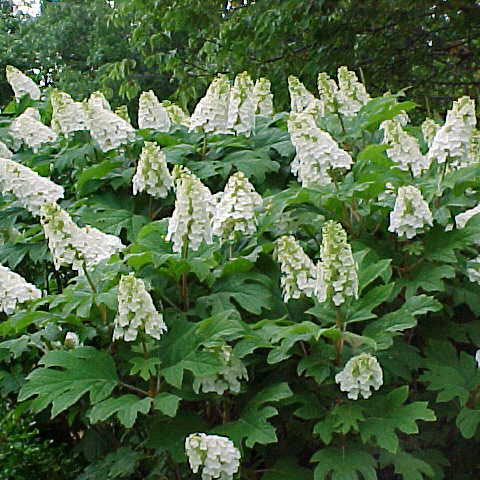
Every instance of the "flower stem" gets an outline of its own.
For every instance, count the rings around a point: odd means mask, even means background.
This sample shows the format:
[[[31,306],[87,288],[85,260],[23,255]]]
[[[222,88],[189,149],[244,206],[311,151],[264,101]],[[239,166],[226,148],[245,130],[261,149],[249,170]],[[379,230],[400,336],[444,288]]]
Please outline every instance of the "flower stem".
[[[340,365],[341,357],[343,350],[344,344],[344,340],[343,335],[344,325],[339,306],[336,309],[336,324],[338,331],[339,329],[340,337],[336,341],[335,345],[336,353],[336,358],[335,363],[338,367]]]

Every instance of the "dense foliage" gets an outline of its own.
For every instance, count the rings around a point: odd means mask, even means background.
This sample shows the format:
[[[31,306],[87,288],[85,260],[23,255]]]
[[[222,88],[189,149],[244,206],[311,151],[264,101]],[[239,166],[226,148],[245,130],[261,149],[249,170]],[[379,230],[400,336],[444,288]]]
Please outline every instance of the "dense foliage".
[[[480,160],[473,102],[464,97],[453,105],[443,126],[428,121],[421,128],[407,124],[413,103],[389,94],[371,99],[353,73],[340,68],[337,81],[321,74],[319,99],[290,77],[291,112],[271,113],[268,92],[243,75],[232,86],[226,76],[217,77],[190,117],[169,103],[160,104],[152,97],[139,109],[144,129],[133,129],[123,109],[117,116],[99,93],[80,105],[59,92],[43,92],[39,101],[21,93],[4,108],[0,117],[0,191],[1,265],[0,392],[34,412],[47,412],[70,436],[89,463],[77,479],[187,479],[203,468],[204,478],[237,478],[245,480],[321,479],[470,479],[477,474],[480,375],[474,353],[480,346],[479,326],[480,302],[478,261]],[[17,92],[35,91],[30,82],[17,74]]]

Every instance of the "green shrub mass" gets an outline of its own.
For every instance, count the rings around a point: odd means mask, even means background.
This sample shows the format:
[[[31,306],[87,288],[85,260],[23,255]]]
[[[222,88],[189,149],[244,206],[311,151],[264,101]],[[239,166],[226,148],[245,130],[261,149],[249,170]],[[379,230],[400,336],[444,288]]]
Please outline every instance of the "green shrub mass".
[[[241,452],[240,469],[233,477],[241,480],[470,479],[478,477],[480,402],[480,375],[474,355],[480,346],[480,292],[475,260],[480,242],[480,219],[473,214],[463,227],[454,218],[480,202],[480,169],[474,129],[468,132],[468,162],[448,154],[444,164],[436,158],[416,176],[393,160],[394,144],[384,144],[381,123],[416,107],[394,95],[362,100],[359,111],[347,116],[334,111],[308,113],[312,130],[330,134],[330,153],[344,160],[344,168],[330,164],[321,182],[299,181],[290,171],[295,155],[300,163],[302,130],[297,128],[294,147],[288,128],[290,118],[300,123],[303,112],[257,116],[251,136],[194,131],[173,121],[168,132],[136,128],[120,147],[104,152],[85,129],[43,144],[36,152],[11,137],[10,124],[30,106],[39,109],[41,121],[50,126],[52,111],[48,89],[37,102],[26,96],[3,107],[0,117],[0,139],[15,153],[11,159],[64,187],[64,197],[57,202],[80,228],[88,225],[120,238],[125,248],[109,258],[72,268],[66,261],[56,270],[39,216],[32,215],[4,186],[6,160],[0,158],[0,263],[42,291],[42,298],[21,304],[9,315],[0,312],[0,393],[26,411],[49,416],[56,428],[67,432],[88,465],[75,477],[79,480],[121,479],[144,480],[201,478],[190,470],[184,448],[186,436],[197,432],[228,437]],[[195,232],[195,244],[188,234],[209,227],[206,197],[223,191],[231,174],[242,172],[230,185],[242,185],[246,196],[252,193],[242,182],[247,178],[263,200],[245,229],[226,236]],[[40,470],[57,471],[53,448],[38,456],[29,425],[14,427],[8,419],[0,421],[0,478],[40,478]],[[132,195],[132,181],[144,142],[154,142],[163,153],[177,189],[158,199],[143,192]],[[410,239],[388,230],[400,187],[415,187],[425,202],[408,204],[414,218],[426,204],[432,218],[414,227]],[[407,156],[417,141],[423,159],[429,148],[420,127],[406,124],[402,130],[409,134]],[[143,281],[129,293],[129,301],[118,302],[120,277],[130,274]],[[114,327],[144,309],[133,336],[120,325],[116,341],[112,341]],[[186,231],[179,253],[172,250],[171,217]],[[349,368],[354,376],[367,369],[358,398],[347,390]],[[245,200],[223,196],[221,208],[239,208]],[[189,194],[182,227],[176,197]],[[307,162],[323,162],[320,141]],[[0,277],[0,296],[15,295]],[[103,110],[104,122],[93,127],[109,129],[110,118]],[[31,476],[16,471],[17,465],[30,467]],[[71,466],[63,466],[65,479],[75,471]],[[351,286],[336,296],[335,292],[346,282]],[[147,321],[166,323],[155,330]],[[138,303],[126,310],[138,293]],[[289,295],[282,291],[291,280]]]

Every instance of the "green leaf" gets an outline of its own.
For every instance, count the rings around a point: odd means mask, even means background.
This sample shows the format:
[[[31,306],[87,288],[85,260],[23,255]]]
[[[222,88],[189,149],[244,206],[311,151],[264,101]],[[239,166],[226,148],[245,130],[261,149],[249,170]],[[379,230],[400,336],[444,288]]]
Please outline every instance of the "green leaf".
[[[475,435],[478,425],[480,422],[480,410],[474,410],[464,407],[466,408],[462,408],[459,414],[456,419],[456,424],[462,434],[464,438],[470,439]]]
[[[116,414],[120,422],[127,428],[132,428],[137,418],[138,413],[148,414],[152,403],[152,399],[148,397],[147,398],[139,399],[136,395],[128,394],[115,398],[109,398],[94,405],[88,415],[88,417],[92,423],[95,423],[106,420],[114,414]]]
[[[113,170],[123,167],[123,162],[118,160],[104,160],[104,161],[85,170],[80,174],[76,183],[76,188],[80,195],[84,195],[95,191],[98,186],[99,181],[107,177]]]
[[[38,362],[46,367],[36,369],[27,377],[27,381],[20,391],[19,396],[20,401],[27,399],[34,395],[38,395],[32,402],[32,410],[38,412],[52,404],[51,416],[54,417],[78,401],[85,393],[89,393],[90,403],[94,404],[103,400],[109,396],[118,383],[118,378],[112,357],[105,352],[98,351],[92,347],[80,347],[70,351],[62,351],[58,350],[49,352]]]
[[[324,420],[317,422],[314,428],[314,433],[320,436],[321,440],[326,444],[330,444],[334,433],[345,435],[351,431],[355,433],[359,432],[360,425],[365,419],[363,406],[358,404],[348,403],[349,404],[337,405],[327,415]]]
[[[400,451],[393,454],[386,452],[381,452],[380,459],[380,463],[382,467],[393,464],[395,469],[395,473],[402,476],[403,480],[424,480],[424,478],[435,478],[433,468],[426,462],[409,453],[402,451]]]
[[[409,298],[415,294],[420,288],[428,292],[441,291],[445,290],[444,278],[455,278],[455,268],[449,265],[440,265],[434,266],[430,265],[426,265],[414,271],[408,281],[403,282],[399,282],[399,285],[406,284],[406,297]]]
[[[130,375],[138,374],[147,382],[152,376],[156,375],[157,371],[157,366],[161,364],[160,359],[152,357],[148,358],[142,357],[134,357],[129,360],[130,363],[132,363],[132,367],[130,371]]]
[[[181,398],[176,395],[164,392],[163,392],[155,396],[153,406],[154,404],[154,409],[159,410],[164,414],[171,417],[175,417],[177,412],[179,403]]]
[[[299,466],[295,457],[285,457],[277,460],[273,466],[267,469],[267,471],[261,478],[261,480],[290,480],[295,479],[310,480],[314,479],[312,473],[309,469]]]
[[[353,302],[347,314],[346,322],[351,323],[363,321],[378,317],[372,311],[384,302],[386,302],[391,296],[395,283],[390,283],[386,285],[381,285],[369,290],[369,291],[358,300]]]
[[[391,276],[391,259],[384,259],[377,262],[367,265],[363,266],[364,261],[359,267],[359,272],[358,276],[359,284],[359,294],[371,283],[379,277],[382,277],[385,282],[389,280]]]

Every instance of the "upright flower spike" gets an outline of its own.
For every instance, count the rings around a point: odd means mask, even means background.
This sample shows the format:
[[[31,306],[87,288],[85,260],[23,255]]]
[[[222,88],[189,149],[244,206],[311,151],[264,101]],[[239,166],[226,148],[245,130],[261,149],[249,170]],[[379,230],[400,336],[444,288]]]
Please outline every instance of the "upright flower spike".
[[[316,295],[318,287],[318,275],[319,271],[311,259],[307,256],[298,242],[293,236],[283,236],[276,240],[276,256],[280,264],[280,268],[282,273],[281,280],[284,302],[286,303],[290,298],[297,299],[303,294],[309,297]]]
[[[421,126],[422,133],[425,140],[429,148],[431,147],[434,139],[438,131],[441,127],[434,120],[430,118],[426,118]]]
[[[176,195],[175,208],[169,222],[166,240],[173,242],[173,250],[179,253],[184,251],[187,247],[195,251],[200,247],[203,240],[208,244],[212,244],[212,232],[211,227],[213,204],[212,194],[208,188],[194,175],[186,168],[177,164],[173,171],[173,176],[175,184]]]
[[[219,134],[223,134],[230,133],[227,127],[229,101],[230,93],[230,83],[226,75],[220,74],[212,82],[208,88],[206,94],[197,104],[190,120],[190,131],[199,128],[205,132],[211,132]]]
[[[255,190],[253,186],[242,172],[238,172],[230,176],[224,191],[221,195],[215,209],[213,220],[213,233],[223,238],[234,239],[237,231],[244,235],[253,235],[256,231],[257,223],[256,212],[262,205],[262,197]]]
[[[129,123],[131,123],[131,122],[128,111],[128,107],[125,105],[121,105],[115,109],[115,114],[117,115],[124,120]]]
[[[156,310],[151,297],[147,291],[144,283],[141,279],[137,279],[133,273],[121,276],[118,291],[118,312],[115,318],[114,323],[113,341],[123,338],[126,342],[135,340],[138,335],[138,331],[140,327],[144,330],[146,334],[158,340],[167,329],[163,319],[163,315]]]
[[[167,196],[168,192],[173,186],[173,181],[167,166],[165,154],[160,149],[155,142],[145,142],[138,163],[136,172],[133,178],[133,194],[135,195],[139,192],[145,191],[150,195],[157,198],[163,198]]]
[[[423,198],[421,192],[414,186],[399,187],[395,203],[394,209],[390,214],[390,225],[388,231],[397,233],[399,237],[404,236],[409,239],[424,231],[427,225],[433,226],[433,218],[428,205]]]
[[[365,400],[370,397],[372,393],[371,388],[378,390],[383,384],[383,373],[380,365],[375,357],[367,353],[363,353],[354,357],[349,360],[342,371],[335,376],[336,383],[340,384],[340,390],[348,393],[348,399],[357,400],[360,394]]]
[[[88,121],[86,113],[82,103],[76,102],[66,93],[56,89],[52,91],[50,98],[52,109],[52,118],[51,125],[53,130],[67,135],[74,131],[83,130],[88,130]]]
[[[273,116],[273,95],[271,92],[271,84],[270,80],[262,77],[257,80],[254,87],[253,94],[253,99],[255,107],[255,114],[266,116]]]
[[[337,168],[342,168],[349,169],[353,162],[351,157],[346,151],[342,150],[331,136],[317,127],[314,116],[306,112],[300,113],[291,112],[288,121],[288,130],[291,136],[291,140],[296,150],[296,156],[291,165],[292,173],[297,176],[300,183],[305,187],[319,186],[329,184],[332,182],[330,175],[331,171]]]
[[[33,80],[32,80],[18,69],[10,65],[6,65],[6,77],[8,82],[11,86],[14,92],[16,99],[18,100],[24,95],[28,93],[33,100],[39,100],[41,95],[40,89]]]
[[[242,361],[234,354],[231,346],[227,345],[219,347],[209,347],[206,350],[217,354],[223,366],[217,375],[208,375],[201,377],[195,376],[193,388],[197,394],[201,389],[204,393],[215,392],[219,395],[223,395],[226,390],[235,393],[239,393],[242,379],[248,380],[248,376],[247,371]]]
[[[24,143],[36,153],[42,144],[53,142],[57,140],[57,134],[50,128],[43,124],[40,120],[40,115],[36,109],[29,107],[11,123],[9,130],[10,135],[13,137],[16,150]]]
[[[191,469],[196,474],[202,466],[202,480],[210,480],[215,479],[228,480],[232,480],[234,474],[238,471],[240,463],[240,452],[228,438],[215,435],[208,435],[204,433],[194,433],[187,437],[185,443],[185,451],[188,458]]]
[[[346,116],[354,116],[370,99],[365,87],[358,79],[356,75],[353,71],[349,71],[344,65],[338,69],[337,78],[338,76],[338,90],[337,94],[338,110],[339,113]]]
[[[1,311],[8,315],[12,314],[14,312],[18,305],[28,301],[37,299],[41,297],[41,291],[33,285],[29,283],[22,277],[4,266],[0,265],[0,311]]]
[[[31,169],[12,160],[4,159],[0,159],[0,193],[14,195],[20,204],[34,215],[39,215],[42,205],[46,203],[55,202],[64,196],[64,189],[47,178],[41,176]]]
[[[453,108],[447,112],[445,124],[438,129],[428,153],[428,158],[430,162],[435,161],[439,163],[443,163],[450,159],[450,165],[454,167],[460,167],[470,163],[470,147],[473,131],[476,124],[475,105],[474,101],[468,97],[464,96],[453,102]]]
[[[323,275],[323,281],[325,285],[327,298],[331,298],[334,304],[338,306],[345,302],[348,297],[358,298],[358,283],[357,268],[353,256],[351,248],[347,241],[347,235],[344,229],[339,223],[333,221],[329,221],[324,224],[322,231],[323,237],[320,252],[322,261]]]
[[[112,111],[111,107],[108,101],[104,95],[104,94],[99,91],[94,91],[96,92],[91,93],[87,101],[88,105],[91,107],[101,108],[110,111]]]
[[[168,115],[171,123],[172,124],[182,125],[186,127],[190,128],[191,123],[190,116],[182,108],[175,104],[165,99],[161,104],[162,108],[164,108]]]
[[[138,121],[139,128],[143,129],[148,128],[154,129],[163,132],[168,132],[171,126],[171,122],[167,110],[160,103],[153,91],[151,89],[150,91],[142,93],[139,100]]]
[[[383,143],[388,145],[387,155],[392,161],[396,163],[399,169],[411,172],[414,177],[420,176],[423,172],[429,168],[430,164],[427,158],[421,152],[418,142],[415,138],[404,131],[400,122],[393,120],[386,120],[380,125],[384,132],[384,136]]]
[[[288,87],[290,95],[291,101],[291,112],[301,113],[313,102],[316,100],[315,96],[310,92],[306,88],[302,82],[300,82],[298,78],[292,75],[288,76]]]
[[[332,79],[327,73],[323,72],[318,75],[318,82],[317,80],[318,89],[323,108],[323,114],[332,113],[336,113],[338,109],[337,97],[338,93],[338,87],[334,79]]]
[[[11,159],[13,156],[13,154],[5,144],[1,141],[0,142],[0,159]]]
[[[227,129],[232,130],[238,135],[242,134],[248,136],[250,136],[255,124],[255,103],[253,97],[254,84],[247,72],[244,72],[236,76],[233,87],[231,88],[229,101],[228,112]]]

